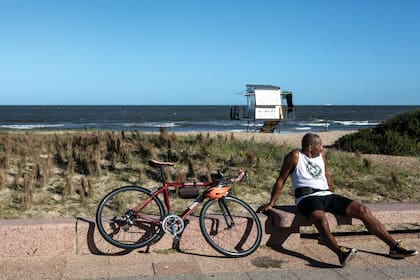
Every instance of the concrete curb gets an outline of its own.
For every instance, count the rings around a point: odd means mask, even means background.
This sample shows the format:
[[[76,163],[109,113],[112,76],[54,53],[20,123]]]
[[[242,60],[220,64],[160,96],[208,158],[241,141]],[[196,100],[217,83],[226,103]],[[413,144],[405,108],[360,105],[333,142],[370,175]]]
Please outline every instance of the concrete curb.
[[[74,254],[76,251],[75,219],[68,219],[59,218],[55,219],[34,219],[12,220],[0,220],[0,234],[2,241],[0,244],[0,258],[31,256],[48,256]]]
[[[130,251],[115,247],[104,240],[97,230],[94,218],[80,218],[25,219],[17,220],[0,220],[0,234],[1,238],[0,249],[0,258],[27,257],[31,257],[40,256],[44,257],[74,255],[121,255],[128,254]],[[183,250],[209,250],[214,251],[207,243],[202,235],[197,216],[190,216],[188,222],[180,239],[180,248]],[[279,246],[284,242],[277,231],[273,231],[272,220],[263,214],[258,214],[260,220],[263,227],[263,236],[261,245]],[[150,250],[155,251],[172,249],[172,237],[166,234],[160,240],[148,247],[142,248],[147,251]],[[317,242],[317,240],[300,238],[297,241],[290,240],[289,245],[294,246],[304,243],[310,243]],[[368,239],[377,238],[371,235],[357,236],[337,237],[337,239],[346,239],[351,238]],[[412,238],[420,239],[420,232],[407,234]],[[398,237],[403,239],[405,234]]]
[[[2,241],[0,244],[0,258],[42,256],[75,255],[84,255],[88,254],[101,255],[119,255],[129,253],[129,251],[115,247],[104,240],[97,230],[94,218],[81,218],[26,219],[18,220],[0,220],[0,236],[2,236]],[[190,216],[186,227],[180,239],[180,248],[184,249],[203,250],[212,250],[205,240],[201,233],[199,226],[198,217]],[[166,234],[162,238],[144,250],[166,250],[172,248],[172,237]],[[261,244],[265,244],[270,236],[263,231],[263,239]],[[266,215],[259,215],[263,228],[266,220]]]

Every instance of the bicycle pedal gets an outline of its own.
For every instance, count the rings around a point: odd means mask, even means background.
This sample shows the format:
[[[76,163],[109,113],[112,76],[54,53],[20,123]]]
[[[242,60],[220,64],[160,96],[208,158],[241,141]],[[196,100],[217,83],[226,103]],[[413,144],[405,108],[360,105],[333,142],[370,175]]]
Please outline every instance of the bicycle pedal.
[[[172,249],[179,250],[179,248],[180,238],[177,236],[176,235],[173,239],[172,244]]]

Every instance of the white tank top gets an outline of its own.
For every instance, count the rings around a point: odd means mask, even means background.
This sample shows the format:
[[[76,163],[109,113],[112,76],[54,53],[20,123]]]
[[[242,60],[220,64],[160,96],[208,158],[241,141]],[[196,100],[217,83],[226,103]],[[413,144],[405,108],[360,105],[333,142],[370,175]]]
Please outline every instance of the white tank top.
[[[296,206],[304,197],[311,196],[323,196],[332,194],[329,188],[325,174],[325,164],[322,156],[311,158],[307,157],[300,149],[299,154],[298,162],[295,168],[291,174],[292,184],[294,189],[302,187],[310,187],[314,189],[323,190],[323,191],[318,192],[301,197],[295,199]]]

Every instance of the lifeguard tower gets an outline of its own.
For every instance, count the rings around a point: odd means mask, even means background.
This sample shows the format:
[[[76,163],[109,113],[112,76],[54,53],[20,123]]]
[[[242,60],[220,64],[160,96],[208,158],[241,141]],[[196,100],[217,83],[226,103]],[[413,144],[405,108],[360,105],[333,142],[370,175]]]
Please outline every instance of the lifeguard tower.
[[[248,120],[248,129],[250,125],[256,126],[256,122],[263,121],[263,125],[259,131],[265,133],[273,133],[281,121],[285,119],[294,119],[295,110],[293,104],[292,97],[292,93],[287,91],[283,92],[280,87],[269,85],[246,84],[246,92],[244,95],[247,99],[247,104],[246,108],[236,106],[231,108],[231,119],[242,120]],[[284,106],[283,101],[284,99],[286,101]]]

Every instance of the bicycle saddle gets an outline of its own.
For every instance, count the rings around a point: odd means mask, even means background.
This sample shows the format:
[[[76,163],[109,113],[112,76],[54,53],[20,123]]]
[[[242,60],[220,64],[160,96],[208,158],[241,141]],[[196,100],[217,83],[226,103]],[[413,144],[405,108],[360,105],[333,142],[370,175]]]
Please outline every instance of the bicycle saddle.
[[[170,162],[163,162],[151,159],[148,162],[149,166],[153,167],[170,166],[174,166],[174,163]]]

